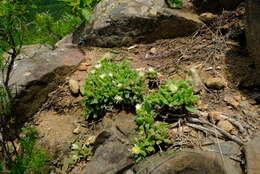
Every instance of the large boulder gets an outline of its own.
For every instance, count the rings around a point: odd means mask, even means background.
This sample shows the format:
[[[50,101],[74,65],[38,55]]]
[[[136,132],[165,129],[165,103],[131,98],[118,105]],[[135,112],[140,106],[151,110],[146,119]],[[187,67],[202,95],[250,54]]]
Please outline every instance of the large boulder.
[[[260,170],[260,165],[259,167],[260,161],[260,132],[258,132],[255,137],[255,138],[248,142],[249,143],[245,146],[245,150],[246,164],[247,174],[259,174]]]
[[[198,29],[203,23],[200,21],[198,16],[184,9],[172,9],[168,7],[164,0],[113,0],[102,0],[97,6],[89,23],[83,23],[73,35],[73,43],[104,47],[111,47],[129,45],[140,42],[150,42],[159,39],[171,38],[188,35]]]
[[[247,20],[247,43],[250,55],[254,59],[255,65],[255,76],[252,76],[252,77],[255,81],[256,86],[260,86],[260,77],[259,79],[260,73],[260,1],[258,0],[247,0],[247,13],[248,11]]]
[[[15,96],[14,111],[17,120],[16,125],[19,125],[19,123],[25,121],[25,119],[33,115],[39,108],[47,98],[49,93],[57,88],[60,84],[64,82],[66,75],[74,70],[80,63],[84,58],[83,53],[76,48],[70,47],[64,47],[53,50],[50,46],[37,44],[38,45],[23,46],[21,53],[17,58],[14,65],[9,83],[12,89],[13,96]]]
[[[242,174],[241,168],[240,168],[239,164],[233,161],[221,154],[209,152],[197,151],[192,151],[186,150],[188,151],[172,152],[167,152],[163,154],[159,155],[157,154],[149,157],[132,168],[136,173],[149,174],[207,174]]]

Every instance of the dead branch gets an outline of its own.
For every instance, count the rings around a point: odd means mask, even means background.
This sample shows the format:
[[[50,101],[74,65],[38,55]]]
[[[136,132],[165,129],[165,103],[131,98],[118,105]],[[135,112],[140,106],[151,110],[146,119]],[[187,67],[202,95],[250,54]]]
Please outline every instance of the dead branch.
[[[189,118],[188,120],[193,123],[196,123],[205,124],[214,128],[218,131],[224,136],[230,139],[231,140],[232,140],[240,145],[244,145],[244,144],[240,139],[235,136],[230,134],[224,130],[209,122],[204,120],[200,120],[196,118]]]
[[[191,123],[186,123],[186,125],[192,128],[202,131],[207,134],[208,133],[217,137],[223,137],[222,134],[221,135],[218,131],[210,129],[211,128],[207,128],[203,126]]]

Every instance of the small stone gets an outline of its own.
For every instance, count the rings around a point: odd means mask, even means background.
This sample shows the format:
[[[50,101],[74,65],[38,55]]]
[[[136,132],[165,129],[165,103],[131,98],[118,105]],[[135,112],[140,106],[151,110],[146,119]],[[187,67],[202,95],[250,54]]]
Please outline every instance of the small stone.
[[[234,127],[228,120],[220,120],[217,124],[217,126],[223,129],[228,132],[233,132],[231,131],[235,128]]]
[[[225,79],[221,78],[210,78],[206,80],[206,85],[210,88],[218,90],[225,88],[227,84],[226,85]]]
[[[202,110],[206,110],[208,108],[208,104],[205,103],[200,100],[197,102],[197,105],[198,109]]]
[[[223,119],[223,117],[222,117],[220,112],[214,111],[210,112],[209,115],[210,121],[211,119],[216,122],[217,121],[219,121]]]
[[[235,108],[236,108],[240,105],[239,102],[238,102],[231,97],[225,97],[224,100],[226,103],[234,107]]]
[[[86,63],[82,63],[78,68],[79,71],[86,71],[90,65],[91,64]]]
[[[80,131],[80,126],[76,127],[73,131],[73,134],[77,134],[76,135],[80,134],[81,130]]]
[[[254,100],[254,99],[250,99],[248,100],[249,104],[254,105],[258,103]]]
[[[154,47],[150,49],[150,53],[155,54],[157,53],[157,51],[155,47]]]
[[[217,15],[214,14],[209,12],[205,12],[207,13],[202,13],[200,16],[200,20],[204,21],[202,22],[207,22],[211,21],[216,18],[217,18]]]
[[[72,79],[70,79],[69,82],[69,87],[71,91],[72,94],[78,94],[79,92],[79,84],[76,80]]]
[[[130,169],[129,169],[124,172],[122,173],[125,174],[134,174],[134,172]]]
[[[242,99],[243,98],[239,95],[235,96],[234,95],[234,99],[238,101],[241,101]]]

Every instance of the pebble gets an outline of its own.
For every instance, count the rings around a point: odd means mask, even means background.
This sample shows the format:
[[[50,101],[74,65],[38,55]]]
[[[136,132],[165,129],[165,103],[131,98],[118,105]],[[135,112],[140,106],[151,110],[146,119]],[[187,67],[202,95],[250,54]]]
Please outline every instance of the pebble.
[[[236,108],[240,105],[239,102],[238,102],[234,99],[231,97],[225,97],[224,100],[226,103],[234,107],[235,108]]]
[[[80,126],[76,127],[73,131],[73,134],[77,134],[76,135],[80,134],[81,130],[80,132]]]
[[[200,20],[202,20],[204,22],[208,22],[218,17],[218,16],[214,14],[209,12],[204,12],[206,13],[202,13],[200,16]]]
[[[69,82],[69,87],[72,94],[78,94],[79,92],[79,84],[76,80],[72,79],[70,79]]]
[[[234,126],[227,120],[220,120],[217,124],[217,126],[228,132],[232,132],[233,129],[234,131]]]
[[[221,113],[216,111],[211,111],[213,112],[209,112],[209,119],[215,121],[215,122],[218,121],[222,120],[223,118],[221,115]]]
[[[207,87],[218,90],[225,88],[227,86],[227,82],[226,84],[225,79],[221,78],[210,78],[206,80],[206,83]]]

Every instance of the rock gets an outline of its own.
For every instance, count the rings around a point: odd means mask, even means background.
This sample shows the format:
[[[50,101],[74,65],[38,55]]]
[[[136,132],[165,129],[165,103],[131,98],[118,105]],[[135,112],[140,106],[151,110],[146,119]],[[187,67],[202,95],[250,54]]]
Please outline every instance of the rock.
[[[68,34],[70,35],[67,35],[64,37],[54,45],[56,46],[54,47],[59,48],[65,47],[68,46],[66,47],[71,46],[73,45],[72,42],[72,34]]]
[[[155,54],[157,53],[157,49],[154,47],[150,49],[150,53]]]
[[[202,26],[203,24],[197,15],[182,9],[172,9],[168,8],[164,0],[130,0],[132,1],[124,0],[102,0],[96,7],[89,23],[83,23],[73,35],[73,42],[82,45],[89,45],[103,47],[129,46],[141,42],[151,42],[158,39],[162,39],[178,37],[188,35],[192,33]]]
[[[221,12],[224,10],[222,9],[228,10],[232,10],[236,8],[242,0],[192,0],[194,5],[197,9],[197,11],[202,12]]]
[[[221,112],[213,111],[211,112],[209,112],[209,119],[214,121],[215,122],[222,120],[224,118],[221,116]]]
[[[248,13],[247,18],[247,26],[246,30],[247,40],[247,45],[251,56],[254,61],[255,66],[255,70],[251,77],[252,80],[255,81],[255,85],[260,86],[260,77],[259,79],[260,73],[260,20],[259,22],[260,15],[259,10],[260,12],[260,1],[256,0],[249,0],[245,2],[247,3],[247,9]]]
[[[246,144],[245,148],[246,166],[247,170],[247,174],[259,174],[260,168],[260,147],[260,132],[258,132],[254,138]]]
[[[80,126],[78,126],[73,130],[73,134],[77,134],[76,135],[80,134],[81,130],[80,131]]]
[[[95,151],[95,153],[91,161],[87,164],[82,173],[83,174],[90,174],[88,173],[95,174],[114,174],[119,173],[125,169],[129,168],[134,162],[132,156],[132,155],[129,151],[130,146],[129,146],[121,141],[114,137],[113,133],[110,133],[106,132],[107,137],[103,135],[102,141]],[[99,139],[98,136],[97,139]]]
[[[207,87],[218,90],[225,88],[227,84],[226,85],[225,79],[221,78],[210,78],[206,80],[206,83]]]
[[[194,89],[194,92],[197,93],[203,88],[203,84],[199,74],[196,69],[197,68],[193,67],[191,69],[190,67],[189,74],[189,79],[191,82]]]
[[[220,153],[228,156],[237,156],[241,153],[241,149],[239,145],[236,143],[232,141],[228,141],[226,142],[220,142],[218,145],[217,143],[212,145],[206,146],[207,147],[203,150],[207,150],[206,149],[212,152]]]
[[[69,87],[72,94],[77,95],[79,92],[79,88],[80,90],[79,84],[76,80],[72,79],[70,79],[69,82]]]
[[[134,173],[131,169],[129,169],[127,170],[122,174],[134,174]]]
[[[159,155],[157,154],[150,157],[140,162],[140,163],[133,167],[133,171],[137,173],[141,171],[142,174],[200,174],[204,173],[211,174],[242,174],[240,164],[229,159],[228,158],[217,153],[213,153],[207,152],[186,150],[182,152],[169,152],[163,153]]]
[[[33,115],[47,98],[48,97],[48,93],[55,89],[61,84],[65,81],[65,76],[78,66],[83,59],[84,59],[84,55],[76,48],[60,48],[53,50],[48,47],[44,45],[33,45],[29,46],[22,47],[22,52],[18,59],[16,60],[10,81],[10,85],[15,87],[12,92],[15,97],[14,112],[17,117],[16,124],[19,125],[19,122],[25,120],[25,117],[29,117]]]
[[[235,129],[233,125],[227,120],[220,120],[217,124],[217,126],[228,132],[230,132]]]
[[[110,119],[107,115],[102,121],[103,126],[104,124],[105,129],[110,129],[118,138],[122,139],[122,141],[128,142],[130,143],[135,138],[137,133],[136,131],[137,127],[134,114],[130,113],[127,113],[126,111],[122,111],[113,116],[114,119]]]
[[[200,20],[202,20],[202,21],[207,23],[208,22],[212,21],[212,20],[217,18],[218,16],[212,13],[208,12],[200,14]]]
[[[87,71],[87,70],[91,64],[87,63],[81,63],[79,67],[78,68],[79,71]]]
[[[234,107],[235,108],[236,108],[240,105],[239,102],[237,102],[234,98],[227,96],[224,98],[225,103],[226,101],[227,103],[228,104]]]

